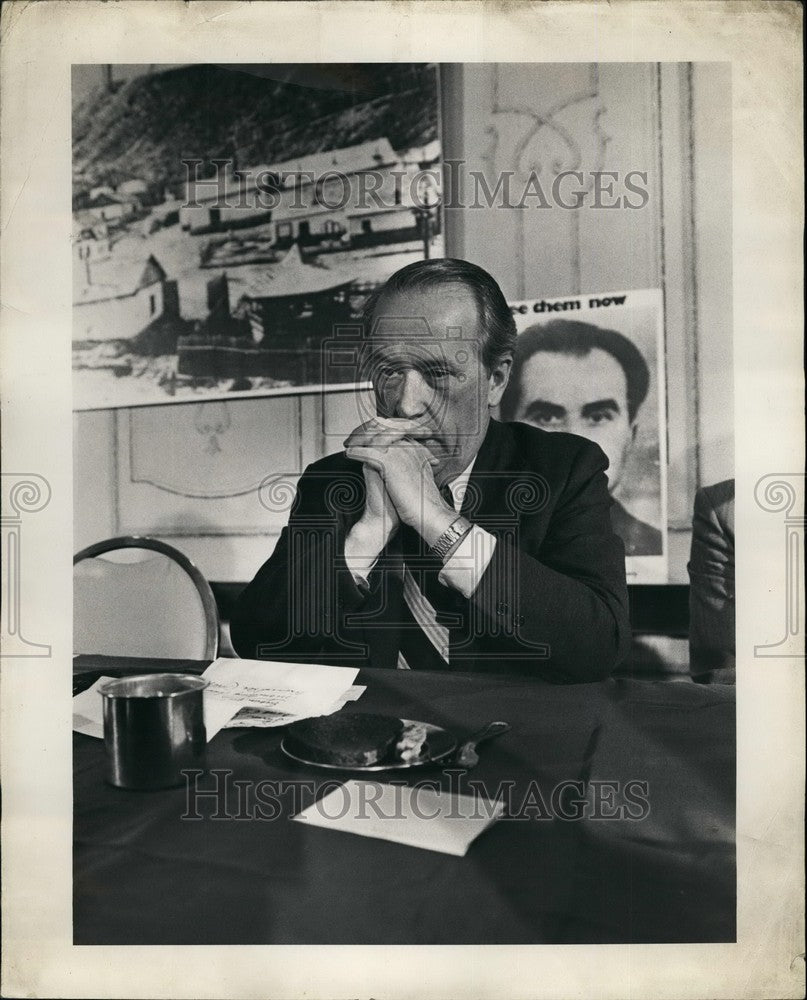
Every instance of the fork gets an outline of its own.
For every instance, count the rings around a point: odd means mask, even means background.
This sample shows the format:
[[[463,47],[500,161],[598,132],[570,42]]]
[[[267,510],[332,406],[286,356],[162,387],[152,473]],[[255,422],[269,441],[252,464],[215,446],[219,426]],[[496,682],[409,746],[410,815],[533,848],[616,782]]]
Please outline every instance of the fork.
[[[478,763],[479,759],[476,748],[480,743],[494,738],[510,730],[510,724],[500,721],[496,721],[486,724],[461,743],[453,758],[453,763],[472,769]]]

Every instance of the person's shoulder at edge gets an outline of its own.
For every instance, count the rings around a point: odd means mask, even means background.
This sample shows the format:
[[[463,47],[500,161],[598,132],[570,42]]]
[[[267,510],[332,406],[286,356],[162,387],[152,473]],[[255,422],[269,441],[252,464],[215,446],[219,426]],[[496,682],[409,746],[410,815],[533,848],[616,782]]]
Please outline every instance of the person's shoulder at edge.
[[[693,680],[700,683],[734,684],[736,679],[734,545],[735,480],[731,479],[697,489],[694,504],[693,531],[688,569],[690,577],[690,667]]]
[[[707,499],[711,506],[717,508],[733,502],[735,497],[735,480],[732,478],[710,485],[702,486],[697,490],[697,494]]]
[[[709,515],[712,511],[723,529],[734,536],[735,485],[735,479],[728,479],[715,484],[701,487],[696,492],[694,508],[696,515]]]

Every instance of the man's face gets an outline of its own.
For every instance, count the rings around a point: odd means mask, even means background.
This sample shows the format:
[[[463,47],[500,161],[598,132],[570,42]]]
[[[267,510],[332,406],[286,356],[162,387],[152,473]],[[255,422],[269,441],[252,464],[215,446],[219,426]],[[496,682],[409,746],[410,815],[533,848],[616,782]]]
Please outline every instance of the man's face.
[[[374,313],[372,337],[365,361],[374,388],[378,416],[411,419],[429,431],[429,437],[420,440],[438,461],[434,473],[437,484],[442,485],[463,471],[475,456],[487,429],[490,407],[498,403],[504,390],[509,372],[509,360],[488,374],[478,353],[482,330],[472,292],[459,285],[448,285],[428,290],[386,295],[381,298]]]
[[[609,458],[608,481],[611,492],[618,485],[626,457],[636,429],[629,421],[627,406],[627,382],[623,368],[611,354],[599,349],[594,349],[582,357],[555,352],[538,351],[529,358],[521,370],[519,401],[515,419],[549,431],[564,431],[577,434],[595,441]]]

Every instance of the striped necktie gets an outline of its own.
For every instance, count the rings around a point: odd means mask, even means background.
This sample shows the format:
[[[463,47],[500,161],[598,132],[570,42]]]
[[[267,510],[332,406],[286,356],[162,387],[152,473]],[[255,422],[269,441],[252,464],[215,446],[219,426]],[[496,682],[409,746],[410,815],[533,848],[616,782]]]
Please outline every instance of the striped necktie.
[[[443,563],[428,553],[425,543],[415,530],[403,525],[401,531],[403,599],[412,620],[401,627],[397,665],[399,669],[446,669],[449,664],[449,630],[437,610],[443,602],[440,598],[446,591],[437,578]],[[444,501],[453,507],[454,501],[449,485],[445,485],[441,490]]]

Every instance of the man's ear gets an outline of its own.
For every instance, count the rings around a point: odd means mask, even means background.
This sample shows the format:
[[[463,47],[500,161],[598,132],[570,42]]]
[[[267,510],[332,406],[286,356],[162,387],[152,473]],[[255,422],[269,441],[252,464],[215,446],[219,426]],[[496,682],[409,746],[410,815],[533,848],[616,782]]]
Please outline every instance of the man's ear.
[[[491,370],[488,385],[488,405],[491,407],[497,406],[501,400],[509,380],[512,368],[512,355],[508,355],[498,360]]]

